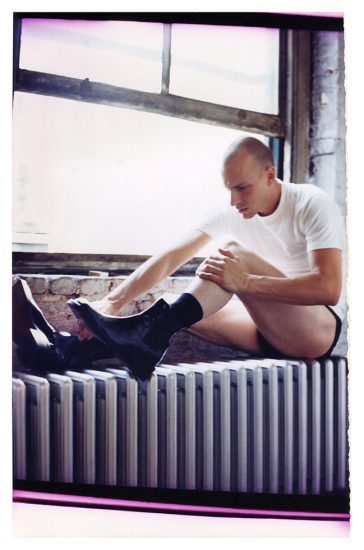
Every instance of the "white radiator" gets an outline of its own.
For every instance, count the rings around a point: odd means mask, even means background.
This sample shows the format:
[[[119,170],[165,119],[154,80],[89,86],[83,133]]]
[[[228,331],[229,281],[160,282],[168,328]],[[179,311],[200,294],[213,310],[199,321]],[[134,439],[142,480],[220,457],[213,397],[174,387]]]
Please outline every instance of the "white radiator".
[[[137,382],[124,371],[113,368],[39,375],[17,372],[13,378],[13,437],[14,477],[19,480],[65,482],[131,487],[137,487],[309,495],[342,493],[348,486],[347,403],[347,361],[341,357],[322,362],[282,361],[265,359],[159,366],[149,382]]]

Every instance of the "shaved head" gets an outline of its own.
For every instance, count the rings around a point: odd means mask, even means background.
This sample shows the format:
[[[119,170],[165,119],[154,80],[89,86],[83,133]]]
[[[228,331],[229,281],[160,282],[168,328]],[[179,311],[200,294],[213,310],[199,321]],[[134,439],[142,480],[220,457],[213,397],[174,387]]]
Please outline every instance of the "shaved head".
[[[250,219],[257,215],[266,216],[275,211],[280,200],[281,192],[281,186],[275,175],[275,169],[270,149],[259,140],[251,137],[247,137],[234,142],[229,148],[225,156],[222,172],[224,185],[230,193],[230,204],[236,208],[245,219]]]
[[[245,137],[247,138],[240,139],[232,143],[226,152],[223,161],[224,168],[230,160],[237,155],[242,152],[246,152],[250,154],[258,163],[262,168],[266,168],[274,165],[272,154],[271,150],[264,144],[259,140],[255,138],[251,137]]]

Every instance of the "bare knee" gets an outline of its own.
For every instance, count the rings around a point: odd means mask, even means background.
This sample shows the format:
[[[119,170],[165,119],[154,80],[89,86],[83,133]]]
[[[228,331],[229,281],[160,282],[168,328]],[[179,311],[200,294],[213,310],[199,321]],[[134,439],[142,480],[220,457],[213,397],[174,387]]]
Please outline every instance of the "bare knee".
[[[234,254],[238,258],[243,270],[246,271],[251,271],[251,267],[253,263],[253,259],[258,257],[253,252],[242,245],[242,244],[235,240],[229,240],[221,244],[219,248],[224,250],[228,250]],[[221,257],[221,254],[217,249],[216,252],[212,254],[203,261],[199,267],[196,272],[198,274],[200,268],[204,266],[205,262],[210,258],[215,258]]]
[[[228,250],[233,253],[235,257],[239,260],[242,270],[249,273],[257,275],[263,275],[279,277],[283,277],[285,276],[281,271],[258,255],[253,251],[244,246],[238,241],[234,239],[229,239],[218,248]],[[221,255],[218,251],[217,254],[212,254],[212,259],[216,256],[221,257]],[[196,273],[198,274],[200,268],[199,267]],[[201,265],[203,266],[206,259]]]
[[[239,253],[246,252],[250,252],[249,250],[238,241],[234,239],[230,239],[224,242],[223,242],[220,248],[225,249],[227,249],[233,252]]]
[[[233,239],[229,239],[220,248],[229,250],[234,254],[245,267],[245,271],[252,271],[252,266],[259,260],[259,256],[251,250],[244,246],[238,241]]]
[[[244,270],[249,273],[257,275],[264,275],[278,277],[284,277],[285,275],[278,269],[263,258],[255,253],[252,249],[247,248],[238,241],[233,239],[228,239],[221,248],[229,249],[239,260]]]

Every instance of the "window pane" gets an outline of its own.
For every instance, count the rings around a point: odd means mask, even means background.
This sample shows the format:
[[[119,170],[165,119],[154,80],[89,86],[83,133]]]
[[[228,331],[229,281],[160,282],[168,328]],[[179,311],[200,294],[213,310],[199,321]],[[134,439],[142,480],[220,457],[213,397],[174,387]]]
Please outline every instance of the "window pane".
[[[160,92],[161,86],[162,62],[163,24],[116,21],[93,21],[30,19],[22,20],[22,30],[20,66],[22,68],[83,79],[88,78],[93,81],[152,92]]]
[[[53,252],[136,254],[151,254],[172,243],[199,221],[205,212],[220,201],[229,201],[229,194],[224,188],[221,176],[221,160],[228,145],[243,133],[233,130],[147,113],[24,93],[16,93],[14,99],[14,217],[14,243],[34,242],[45,243],[44,249]]]
[[[272,114],[278,114],[278,88],[279,30],[275,29],[173,24],[172,29],[172,54],[170,92],[173,94],[239,108]]]

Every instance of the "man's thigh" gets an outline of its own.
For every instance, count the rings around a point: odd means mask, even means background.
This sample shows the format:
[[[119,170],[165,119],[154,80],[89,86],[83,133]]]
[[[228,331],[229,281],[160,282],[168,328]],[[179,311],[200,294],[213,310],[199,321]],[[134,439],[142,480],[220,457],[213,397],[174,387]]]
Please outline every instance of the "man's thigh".
[[[336,330],[336,321],[334,316],[326,306],[296,306],[273,303],[251,304],[247,307],[237,300],[233,300],[223,308],[223,309],[191,326],[189,332],[212,343],[238,348],[254,354],[263,352],[259,343],[257,329],[271,345],[285,355],[293,357],[304,357],[315,358],[325,354],[332,344]]]
[[[243,295],[240,299],[248,312],[257,329],[271,345],[284,354],[296,357],[319,357],[327,352],[333,342],[336,331],[336,319],[330,310],[324,305],[307,306],[281,303],[253,296]],[[276,267],[242,246],[235,241],[227,245],[239,258],[248,273],[277,277],[286,277]]]
[[[225,307],[213,314],[192,325],[187,331],[192,334],[214,344],[226,346],[241,349],[250,353],[260,353],[261,351],[258,340],[257,328],[254,322],[244,306],[239,300],[232,299]]]
[[[286,355],[294,357],[304,357],[315,358],[325,354],[333,342],[336,332],[336,320],[332,312],[324,305],[307,306],[286,304],[249,297],[244,297],[243,303],[259,331],[272,346]]]

